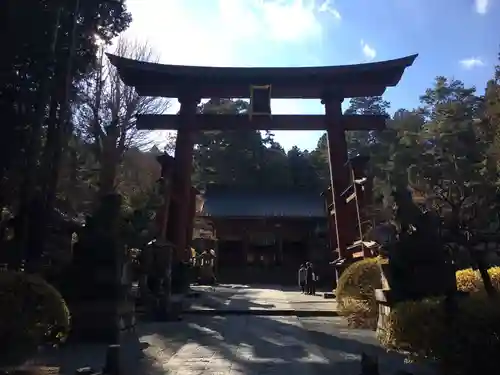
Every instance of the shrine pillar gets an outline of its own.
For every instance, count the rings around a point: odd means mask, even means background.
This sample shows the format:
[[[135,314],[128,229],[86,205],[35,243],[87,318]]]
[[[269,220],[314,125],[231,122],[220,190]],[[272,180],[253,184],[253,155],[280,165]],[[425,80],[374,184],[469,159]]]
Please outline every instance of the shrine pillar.
[[[172,187],[178,203],[178,208],[175,213],[175,218],[172,219],[176,221],[175,230],[172,235],[172,240],[176,247],[177,260],[183,260],[187,259],[187,233],[191,214],[190,210],[191,194],[191,179],[193,159],[193,150],[195,139],[195,118],[199,99],[191,95],[187,95],[178,97],[179,104],[181,104],[179,114],[179,129],[177,133],[175,148],[175,155],[173,173],[173,182]]]
[[[355,217],[351,217],[350,211],[346,204],[345,200],[341,195],[344,190],[350,185],[350,174],[348,168],[344,167],[348,159],[348,153],[344,127],[342,123],[342,107],[343,97],[335,95],[326,95],[322,100],[325,110],[329,163],[331,192],[335,215],[337,243],[340,258],[344,258],[348,256],[347,249],[351,242],[353,237],[352,229],[356,227]]]

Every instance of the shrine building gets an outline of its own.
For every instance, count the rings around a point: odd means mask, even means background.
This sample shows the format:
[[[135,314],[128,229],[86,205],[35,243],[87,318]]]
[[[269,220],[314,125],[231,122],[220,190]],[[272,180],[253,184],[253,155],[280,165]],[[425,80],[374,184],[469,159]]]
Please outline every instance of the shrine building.
[[[210,185],[203,194],[203,203],[197,217],[211,224],[216,242],[217,262],[217,275],[221,282],[235,283],[296,284],[297,272],[299,265],[307,261],[313,262],[318,269],[327,266],[333,255],[328,247],[327,232],[327,214],[323,197],[313,190],[300,188],[286,189],[263,189]]]

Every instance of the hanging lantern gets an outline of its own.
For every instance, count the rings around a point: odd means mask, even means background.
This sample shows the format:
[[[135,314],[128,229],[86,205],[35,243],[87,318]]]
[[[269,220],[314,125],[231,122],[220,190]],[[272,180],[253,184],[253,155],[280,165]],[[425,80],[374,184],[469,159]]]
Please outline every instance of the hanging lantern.
[[[271,116],[271,85],[252,85],[250,88],[251,92],[250,99],[250,106],[249,115],[251,120],[253,115],[262,115]]]

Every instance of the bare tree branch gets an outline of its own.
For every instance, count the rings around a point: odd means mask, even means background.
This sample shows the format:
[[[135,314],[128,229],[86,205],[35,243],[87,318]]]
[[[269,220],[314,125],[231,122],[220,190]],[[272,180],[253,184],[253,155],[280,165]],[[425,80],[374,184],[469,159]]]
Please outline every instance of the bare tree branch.
[[[154,145],[147,132],[139,131],[135,127],[137,114],[143,113],[158,114],[164,113],[168,109],[170,104],[168,100],[161,98],[141,97],[135,92],[134,88],[126,86],[121,80],[115,67],[106,58],[102,64],[96,75],[91,77],[83,83],[81,88],[80,103],[76,112],[75,119],[79,130],[88,142],[93,143],[95,156],[100,165],[100,194],[110,193],[116,189],[116,183],[117,169],[121,163],[125,152],[131,148],[145,149]],[[157,62],[158,58],[148,44],[121,38],[116,43],[114,54],[125,57],[142,61]]]

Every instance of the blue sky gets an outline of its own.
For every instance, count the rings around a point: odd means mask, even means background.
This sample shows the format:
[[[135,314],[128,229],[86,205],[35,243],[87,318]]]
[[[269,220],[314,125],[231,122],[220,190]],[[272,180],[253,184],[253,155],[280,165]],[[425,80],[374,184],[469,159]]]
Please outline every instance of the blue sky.
[[[220,66],[312,66],[350,64],[390,59],[418,53],[419,57],[413,66],[408,69],[399,85],[387,91],[384,98],[392,103],[392,111],[401,107],[412,108],[418,105],[418,98],[432,83],[435,76],[442,75],[461,79],[468,85],[475,85],[482,93],[486,80],[491,77],[500,47],[500,36],[498,26],[500,19],[500,0],[126,0],[134,21],[125,36],[142,41],[147,41],[158,54],[160,62],[170,64]],[[319,101],[293,100],[277,100],[273,102],[273,113],[324,113]],[[275,132],[277,140],[287,149],[297,144],[300,148],[314,149],[321,132]],[[171,111],[177,111],[178,105],[173,100]],[[160,132],[156,135],[159,140],[166,136]]]

